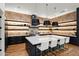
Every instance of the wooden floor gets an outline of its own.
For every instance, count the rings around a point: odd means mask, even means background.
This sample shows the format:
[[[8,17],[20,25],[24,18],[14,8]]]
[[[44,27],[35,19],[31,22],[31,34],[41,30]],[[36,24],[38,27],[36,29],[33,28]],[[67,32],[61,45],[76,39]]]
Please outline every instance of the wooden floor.
[[[66,47],[69,46],[69,49],[62,50],[58,51],[54,51],[53,53],[53,51],[48,53],[46,56],[56,56],[54,55],[59,56],[79,56],[79,46],[74,45],[70,44],[67,44]],[[26,50],[25,49],[25,43],[21,43],[21,44],[10,45],[7,49],[6,52],[6,56],[28,56],[28,54]]]

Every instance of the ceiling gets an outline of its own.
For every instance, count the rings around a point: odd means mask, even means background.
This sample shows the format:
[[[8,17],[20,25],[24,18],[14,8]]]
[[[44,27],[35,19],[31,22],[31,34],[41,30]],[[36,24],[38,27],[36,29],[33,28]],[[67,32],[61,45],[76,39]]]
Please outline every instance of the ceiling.
[[[47,18],[51,18],[57,15],[63,14],[68,12],[75,11],[76,11],[76,8],[79,7],[79,3],[47,3],[49,4],[43,3],[6,3],[5,6],[6,10],[16,11],[17,12],[21,12],[27,14],[35,14],[39,16]]]
[[[4,9],[5,8],[3,3],[0,3],[0,16],[3,15]]]

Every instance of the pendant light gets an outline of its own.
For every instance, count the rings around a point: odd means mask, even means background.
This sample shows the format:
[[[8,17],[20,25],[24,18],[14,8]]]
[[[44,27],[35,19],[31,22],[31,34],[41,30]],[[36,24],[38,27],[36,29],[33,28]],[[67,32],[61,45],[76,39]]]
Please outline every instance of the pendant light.
[[[58,22],[56,21],[54,22],[52,22],[52,26],[54,27],[58,27]],[[56,9],[58,8],[54,7],[55,12],[58,10]]]
[[[43,25],[51,25],[50,21],[49,21],[47,17],[44,21]],[[47,9],[46,13],[47,15],[48,11],[48,4],[46,4],[46,11]]]

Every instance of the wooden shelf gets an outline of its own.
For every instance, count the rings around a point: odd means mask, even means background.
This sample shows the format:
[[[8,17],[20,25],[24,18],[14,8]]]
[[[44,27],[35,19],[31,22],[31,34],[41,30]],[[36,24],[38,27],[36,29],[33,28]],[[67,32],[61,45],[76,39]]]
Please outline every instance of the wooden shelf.
[[[6,29],[10,29],[17,30],[17,29],[20,30],[21,29],[22,30],[27,29],[25,30],[29,30],[29,27],[21,26],[5,26]]]
[[[8,25],[12,25],[16,26],[14,25],[18,26],[16,25],[22,26],[20,25],[24,26],[24,24],[31,26],[30,25],[32,24],[28,23],[18,22],[9,21],[5,21],[5,24]]]
[[[60,31],[56,30],[58,31],[55,30],[51,33],[61,35],[63,35],[67,36],[65,35],[69,36],[67,35],[71,36],[75,36],[76,34],[75,35],[76,31]]]
[[[23,30],[15,30],[17,31],[13,30],[6,30],[5,32],[7,37],[8,35],[8,37],[15,36],[25,36],[29,34],[29,31]]]
[[[71,25],[69,26],[73,25],[75,26],[76,24],[77,26],[77,21],[73,21],[73,22],[61,23],[57,25],[62,26],[68,26]]]
[[[76,32],[76,30],[70,30],[72,31],[66,30],[54,30],[51,32]]]
[[[55,29],[62,30],[76,30],[77,26],[67,26],[65,27],[55,27],[51,29],[53,30],[57,30]]]
[[[30,23],[25,21],[24,20],[14,19],[7,19],[4,21],[8,21],[17,22],[26,23]]]

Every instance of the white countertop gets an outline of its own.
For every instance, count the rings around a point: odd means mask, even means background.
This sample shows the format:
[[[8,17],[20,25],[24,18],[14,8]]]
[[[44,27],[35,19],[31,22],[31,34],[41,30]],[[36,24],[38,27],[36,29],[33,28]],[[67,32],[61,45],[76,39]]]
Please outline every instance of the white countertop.
[[[41,43],[40,42],[36,37],[32,36],[33,37],[26,37],[26,39],[33,45]]]
[[[44,41],[49,41],[47,42],[51,41],[51,38],[55,40],[58,40],[58,38],[51,37],[48,35],[44,35],[46,36],[36,36],[26,37],[27,40],[33,45],[39,44],[43,42]]]

